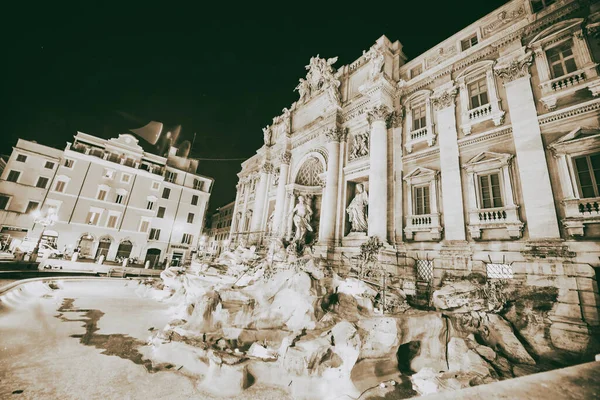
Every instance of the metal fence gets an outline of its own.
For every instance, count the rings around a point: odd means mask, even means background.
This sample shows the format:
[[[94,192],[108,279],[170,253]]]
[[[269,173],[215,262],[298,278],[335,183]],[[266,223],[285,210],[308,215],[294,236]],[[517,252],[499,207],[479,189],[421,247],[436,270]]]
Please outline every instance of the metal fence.
[[[504,263],[486,263],[486,273],[488,279],[512,279],[514,276],[512,265]]]

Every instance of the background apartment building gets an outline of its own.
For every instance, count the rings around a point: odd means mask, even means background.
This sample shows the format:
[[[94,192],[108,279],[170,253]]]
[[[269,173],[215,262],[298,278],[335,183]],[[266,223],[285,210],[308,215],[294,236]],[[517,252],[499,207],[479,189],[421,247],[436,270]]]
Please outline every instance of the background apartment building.
[[[222,252],[224,248],[228,246],[230,239],[230,231],[233,218],[233,213],[235,202],[231,202],[217,209],[211,216],[210,221],[207,225],[207,227],[210,223],[210,227],[206,229],[206,252],[217,257]]]
[[[78,132],[73,141],[62,151],[24,140],[19,140],[0,179],[0,223],[2,234],[21,239],[26,236],[37,238],[43,232],[43,238],[69,253],[79,247],[81,257],[98,259],[102,254],[109,260],[136,258],[140,263],[149,260],[153,267],[166,262],[176,264],[188,258],[196,251],[213,180],[196,173],[198,161],[187,158],[187,154],[172,146],[167,158],[145,152],[133,135],[127,134],[108,140]],[[58,219],[53,226],[45,228],[35,223],[33,212],[39,208],[42,214],[55,213]]]

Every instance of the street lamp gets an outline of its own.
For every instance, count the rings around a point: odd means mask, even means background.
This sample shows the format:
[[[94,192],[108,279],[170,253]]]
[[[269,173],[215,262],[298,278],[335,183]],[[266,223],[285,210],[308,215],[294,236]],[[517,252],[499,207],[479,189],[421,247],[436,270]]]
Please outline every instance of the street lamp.
[[[43,235],[47,227],[54,225],[58,218],[54,209],[48,209],[45,213],[37,210],[33,213],[34,223],[42,225],[43,227],[38,240],[34,248],[30,257],[30,261],[36,261],[38,255],[41,242]]]

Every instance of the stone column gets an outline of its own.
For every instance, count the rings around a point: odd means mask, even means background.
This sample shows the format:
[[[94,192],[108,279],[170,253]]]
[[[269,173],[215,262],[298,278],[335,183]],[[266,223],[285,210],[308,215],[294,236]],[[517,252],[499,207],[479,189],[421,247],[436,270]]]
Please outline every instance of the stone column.
[[[293,190],[290,190],[287,194],[288,199],[287,204],[288,204],[287,211],[286,220],[287,218],[286,227],[286,236],[289,240],[292,236],[293,222],[293,216],[292,212],[295,206],[295,201],[296,199],[295,194]]]
[[[321,228],[319,234],[319,242],[325,244],[329,244],[334,240],[335,234],[336,220],[337,200],[339,181],[340,151],[340,142],[345,140],[348,130],[336,127],[327,129],[325,133],[327,140],[328,162],[326,176],[326,183],[322,206],[321,219]]]
[[[529,67],[532,63],[532,54],[528,53],[516,58],[507,63],[501,63],[496,69],[496,74],[502,78],[506,91],[509,110],[511,117],[516,154],[518,161],[518,170],[523,198],[523,206],[527,219],[527,225],[530,238],[534,240],[547,239],[560,239],[560,234],[548,169],[535,102],[530,81]]]
[[[400,244],[403,240],[403,181],[402,172],[403,174],[403,149],[402,145],[403,129],[403,124],[402,109],[398,112],[394,112],[392,117],[390,120],[392,128],[393,147],[393,162],[394,168],[393,172],[394,192],[391,198],[393,202],[393,215],[394,221],[393,225],[394,239],[394,244]]]
[[[369,157],[370,161],[369,182],[369,196],[368,237],[377,236],[382,242],[387,242],[387,206],[388,202],[387,177],[387,151],[387,130],[386,121],[390,113],[388,107],[381,105],[370,109],[367,114],[371,130],[370,137],[370,152]]]
[[[458,90],[454,87],[446,89],[440,93],[436,93],[432,101],[436,109],[440,155],[441,183],[442,198],[445,239],[455,241],[466,241],[462,190],[457,131],[455,112],[455,98]]]
[[[286,187],[289,170],[289,166],[291,159],[291,154],[287,150],[280,154],[280,173],[276,196],[275,213],[273,219],[273,229],[276,236],[281,237],[285,235],[284,216],[286,201]]]
[[[262,224],[265,211],[265,204],[268,193],[268,178],[273,169],[271,163],[265,162],[261,167],[258,187],[256,191],[253,216],[251,223],[251,232],[257,232],[262,230]],[[254,235],[256,240],[261,235]]]

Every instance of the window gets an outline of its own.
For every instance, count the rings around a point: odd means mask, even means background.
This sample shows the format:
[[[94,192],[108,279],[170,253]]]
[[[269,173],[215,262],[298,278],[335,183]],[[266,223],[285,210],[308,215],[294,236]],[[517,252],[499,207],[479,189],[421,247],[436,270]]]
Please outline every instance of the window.
[[[120,194],[117,194],[115,199],[115,203],[120,204],[122,204],[124,199],[124,195]]]
[[[36,185],[37,188],[41,188],[45,189],[47,187],[49,180],[48,178],[44,177],[39,177],[37,182]]]
[[[90,211],[87,216],[87,218],[86,220],[89,225],[97,225],[101,214],[99,211],[95,210],[90,210]]]
[[[170,193],[171,192],[170,188],[165,188],[163,189],[162,198],[167,199],[169,199]]]
[[[111,169],[105,169],[103,174],[103,178],[109,179],[113,179],[115,174],[115,171]]]
[[[462,51],[464,51],[478,44],[478,39],[476,34],[474,35],[461,41],[461,47]]]
[[[74,164],[74,160],[70,159],[65,159],[64,164],[65,167],[68,168],[72,168]]]
[[[194,179],[194,189],[198,190],[202,190],[202,181],[199,179]]]
[[[158,190],[160,186],[160,182],[156,181],[154,181],[153,183],[152,181],[151,189],[154,190]]]
[[[154,202],[150,200],[147,202],[147,206],[146,209],[148,210],[152,210],[154,206]]]
[[[58,180],[56,183],[54,191],[61,193],[64,193],[66,186],[66,182],[62,180]]]
[[[191,200],[191,204],[193,205],[197,205],[198,203],[198,197],[197,195],[193,195]]]
[[[577,71],[577,66],[575,60],[572,47],[573,47],[573,42],[569,40],[568,42],[552,48],[547,51],[547,57],[551,70],[553,79],[564,75]]]
[[[165,176],[165,180],[168,182],[173,183],[175,182],[177,178],[177,174],[173,172],[170,171],[166,171]]]
[[[574,161],[577,173],[577,181],[581,198],[591,198],[600,197],[600,153],[596,153],[596,154],[575,158]]]
[[[27,156],[22,154],[18,154],[16,158],[16,161],[21,162],[26,162],[27,158]]]
[[[166,209],[165,207],[159,207],[157,213],[157,218],[164,218],[165,213]]]
[[[142,219],[140,225],[139,231],[142,232],[148,232],[149,227],[150,225],[150,221],[148,220]]]
[[[29,214],[29,213],[38,209],[40,205],[41,204],[36,201],[30,201],[28,205],[27,203],[27,207],[25,210],[25,214]]]
[[[480,193],[481,204],[483,209],[501,207],[503,206],[500,185],[499,177],[498,173],[493,173],[485,175],[479,175]]]
[[[149,239],[152,240],[159,240],[160,236],[160,229],[153,228],[150,230]]]
[[[193,239],[193,235],[186,233],[184,233],[182,237],[182,239],[181,243],[184,244],[191,244]]]
[[[104,189],[100,189],[98,192],[97,199],[103,201],[106,199],[107,192],[108,191]]]
[[[4,210],[7,209],[10,198],[9,196],[5,195],[0,195],[0,210]]]
[[[411,79],[414,78],[419,75],[422,74],[423,70],[422,65],[418,65],[410,70],[410,77]]]
[[[486,78],[483,78],[472,83],[468,84],[469,99],[470,103],[470,108],[472,109],[488,104],[489,102],[487,90]]]
[[[116,228],[119,216],[117,215],[111,214],[113,215],[109,215],[107,222],[107,227],[110,228]]]
[[[19,177],[21,172],[19,171],[10,170],[8,175],[7,177],[7,181],[14,182],[18,182]]]
[[[424,104],[417,106],[412,109],[413,121],[413,130],[415,131],[426,127],[426,106],[427,105]]]
[[[429,189],[429,185],[427,186],[413,187],[414,198],[413,203],[414,201],[414,209],[413,215],[421,215],[430,214],[430,204]]]
[[[125,183],[129,183],[132,175],[123,173],[121,176],[121,182]]]
[[[188,213],[187,219],[187,223],[193,223],[194,219],[194,214],[192,213]]]
[[[47,161],[46,160],[45,167],[47,169],[53,169],[55,165],[53,162]]]
[[[531,0],[532,12],[536,13],[556,2],[556,0]]]

